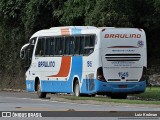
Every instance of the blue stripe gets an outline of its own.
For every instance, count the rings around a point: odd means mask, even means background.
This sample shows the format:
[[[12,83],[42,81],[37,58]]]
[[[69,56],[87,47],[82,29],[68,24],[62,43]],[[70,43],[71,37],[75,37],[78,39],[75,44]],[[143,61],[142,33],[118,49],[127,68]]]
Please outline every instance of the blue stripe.
[[[146,81],[138,82],[114,82],[116,83],[108,82],[103,82],[96,80],[95,79],[96,84],[95,82],[96,86],[96,91],[99,92],[104,92],[119,93],[125,92],[128,93],[143,92],[144,92],[146,88]],[[121,85],[127,85],[127,88],[122,88],[118,87]]]
[[[71,29],[71,33],[72,35],[81,34],[81,29]]]
[[[70,73],[69,78],[67,81],[61,81],[60,79],[57,81],[42,80],[41,82],[42,86],[42,92],[52,92],[59,93],[57,92],[66,93],[72,93],[72,85],[74,77],[76,74],[79,78],[80,81],[82,78],[82,57],[80,56],[75,56],[73,57],[72,58],[72,64]]]
[[[94,83],[89,83],[87,79],[84,79],[82,84],[81,93],[86,94],[102,93],[106,92],[107,94],[107,92],[110,93],[129,93],[142,92],[140,93],[145,92],[146,86],[146,81],[138,82],[117,82],[113,83],[109,82],[102,82],[96,79],[93,79]],[[127,85],[127,88],[119,88],[119,85]],[[94,87],[92,86],[95,85]]]
[[[88,80],[84,78],[81,89],[81,93],[86,94],[102,93],[106,92],[113,93],[130,93],[141,92],[145,92],[146,86],[146,81],[138,82],[131,82],[127,83],[127,82],[118,83],[114,83],[102,82],[96,79],[93,79],[92,84],[92,85],[90,84]],[[65,93],[72,93],[72,80],[71,78],[67,81],[41,81],[43,92],[51,92],[60,93],[58,92]],[[32,80],[26,80],[26,90],[29,92],[34,92],[34,81]],[[127,88],[119,88],[119,85],[127,85]],[[96,86],[92,86],[93,85],[95,85]],[[83,76],[79,77],[80,78]],[[73,78],[73,75],[72,76]]]
[[[32,80],[26,80],[26,91],[30,92],[34,92],[34,82],[36,81]]]
[[[72,68],[70,74],[69,80],[71,80],[72,82],[74,75],[77,75],[78,76],[80,81],[81,81],[82,77],[82,56],[74,56],[76,57],[72,57]]]

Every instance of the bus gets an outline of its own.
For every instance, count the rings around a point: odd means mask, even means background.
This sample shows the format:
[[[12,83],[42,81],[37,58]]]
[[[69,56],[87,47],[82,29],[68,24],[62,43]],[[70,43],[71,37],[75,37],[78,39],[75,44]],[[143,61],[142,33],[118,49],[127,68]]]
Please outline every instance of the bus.
[[[146,84],[147,55],[146,44],[146,38],[145,33],[143,29],[133,28],[125,28],[105,27],[83,26],[66,26],[62,27],[53,27],[49,29],[41,30],[33,34],[30,39],[29,42],[22,47],[20,53],[20,57],[25,60],[26,71],[25,75],[26,79],[26,90],[29,92],[37,92],[39,98],[45,98],[47,93],[52,93],[54,94],[59,93],[72,94],[76,96],[87,95],[91,96],[100,95],[106,95],[112,98],[119,98],[123,99],[127,98],[127,94],[135,94],[145,92]]]

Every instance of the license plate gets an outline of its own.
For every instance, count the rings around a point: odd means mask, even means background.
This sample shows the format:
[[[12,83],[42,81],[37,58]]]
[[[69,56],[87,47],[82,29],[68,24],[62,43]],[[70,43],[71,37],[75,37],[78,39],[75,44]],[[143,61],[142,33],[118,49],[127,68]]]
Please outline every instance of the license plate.
[[[127,85],[119,85],[119,88],[127,88]]]

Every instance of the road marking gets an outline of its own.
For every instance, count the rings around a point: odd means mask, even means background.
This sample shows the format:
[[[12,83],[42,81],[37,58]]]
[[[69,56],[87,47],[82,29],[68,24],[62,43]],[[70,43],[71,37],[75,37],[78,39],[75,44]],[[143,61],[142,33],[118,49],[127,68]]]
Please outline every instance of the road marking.
[[[40,108],[36,107],[38,108],[30,107],[24,107],[18,108],[16,107],[17,110],[21,110],[21,111],[25,110],[30,111],[54,111],[52,109],[46,108]]]
[[[82,105],[86,106],[84,105],[95,106],[104,106],[102,105],[98,105],[90,104],[86,104],[82,103],[84,104],[78,103],[73,103],[69,102],[55,101],[48,100],[42,99],[37,99],[27,98],[23,98],[9,97],[4,97],[7,98],[12,99],[10,98],[19,99],[29,100],[38,101],[36,100],[46,102],[59,103],[69,104],[78,105]]]
[[[22,111],[24,110],[26,111],[27,110],[27,111],[71,111],[71,110],[73,111],[72,109],[56,109],[56,110],[55,109],[49,109],[49,108],[41,108],[41,107],[20,107],[18,108],[16,107],[17,110],[21,110]],[[74,111],[75,111],[75,110]]]
[[[95,106],[99,107],[103,106],[104,108],[104,105],[97,105],[91,104],[87,104],[81,103],[83,104],[79,103],[74,103],[68,102],[54,101],[43,99],[38,99],[26,98],[22,98],[10,97],[6,97],[4,98],[13,99],[22,99],[27,100],[38,101],[36,100],[46,102],[59,103],[67,104],[76,105],[82,105],[87,106],[85,105],[91,106]],[[159,110],[159,108],[147,106],[147,107],[142,106],[138,106],[134,105],[135,106],[131,105],[126,105],[128,106],[123,105],[123,107],[128,108],[137,108],[135,107],[144,109],[153,108]],[[109,106],[113,106],[118,107],[122,105],[105,105],[106,107]]]

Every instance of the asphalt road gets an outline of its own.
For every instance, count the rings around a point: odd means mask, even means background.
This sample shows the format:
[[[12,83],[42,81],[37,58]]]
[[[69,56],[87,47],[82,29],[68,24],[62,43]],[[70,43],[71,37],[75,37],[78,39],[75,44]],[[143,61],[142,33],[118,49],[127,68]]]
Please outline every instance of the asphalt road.
[[[135,111],[136,114],[136,111],[160,111],[160,107],[156,106],[151,106],[145,105],[147,106],[135,105],[117,104],[110,103],[97,105],[93,103],[91,104],[83,104],[67,102],[63,102],[55,101],[54,99],[50,99],[51,96],[45,99],[39,99],[35,93],[17,92],[12,92],[0,91],[0,110],[1,112],[8,111],[30,111],[60,111],[58,112],[65,111],[108,111],[112,112],[121,111]],[[96,119],[95,117],[93,118],[88,118],[92,120]],[[59,117],[55,119],[61,119],[65,120],[64,119]],[[103,119],[102,117],[97,119],[99,119],[99,120]],[[83,118],[75,118],[80,120]],[[57,114],[62,114],[60,113],[59,113]],[[114,118],[112,117],[111,117],[112,119]],[[70,119],[68,118],[67,118],[65,119]],[[87,117],[86,120],[88,120]],[[83,119],[85,119],[84,117]]]

